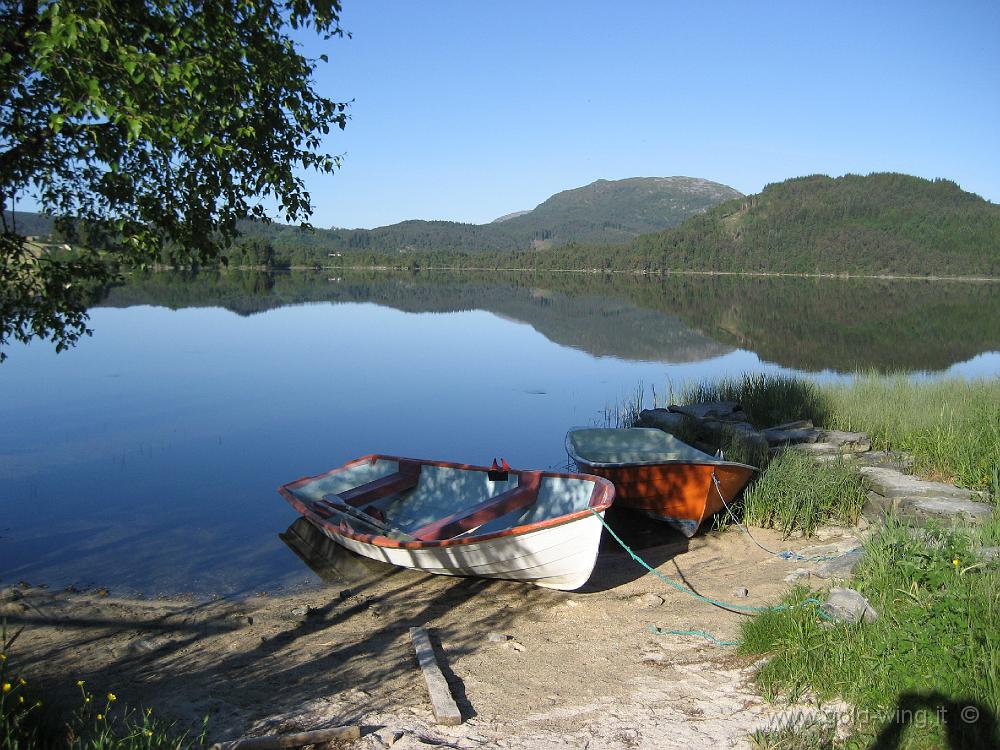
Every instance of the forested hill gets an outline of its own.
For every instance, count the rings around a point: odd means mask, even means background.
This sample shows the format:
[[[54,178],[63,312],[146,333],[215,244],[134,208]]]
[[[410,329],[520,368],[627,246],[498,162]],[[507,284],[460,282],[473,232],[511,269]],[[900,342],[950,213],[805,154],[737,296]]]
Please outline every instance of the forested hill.
[[[759,194],[721,204],[673,229],[641,236],[618,251],[635,267],[694,270],[747,271],[941,275],[1000,275],[1000,207],[945,180],[929,180],[896,173],[879,173],[865,176],[851,175],[835,178],[819,175],[797,178],[768,186]]]
[[[640,234],[678,225],[690,216],[727,200],[741,197],[741,193],[724,185],[706,180],[686,177],[632,178],[614,181],[600,180],[589,185],[555,194],[532,210],[518,213],[481,225],[442,221],[412,220],[373,229],[333,229],[304,233],[299,229],[282,225],[244,225],[241,229],[247,236],[270,241],[279,255],[302,255],[295,250],[308,246],[314,254],[357,251],[384,253],[423,251],[466,251],[539,249],[573,242],[598,245],[626,243]]]

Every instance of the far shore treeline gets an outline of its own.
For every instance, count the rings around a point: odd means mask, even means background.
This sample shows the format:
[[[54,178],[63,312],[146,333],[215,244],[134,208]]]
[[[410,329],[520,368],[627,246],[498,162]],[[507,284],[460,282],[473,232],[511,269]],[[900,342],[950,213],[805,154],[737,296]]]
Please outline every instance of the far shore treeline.
[[[685,205],[674,193],[669,194],[670,216],[660,220],[665,229],[648,231],[668,204],[662,188],[648,178],[597,183],[554,196],[529,213],[484,225],[415,221],[369,230],[308,229],[278,224],[247,223],[226,256],[229,266],[266,268],[353,267],[628,271],[654,273],[677,271],[973,277],[1000,277],[1000,207],[944,179],[932,180],[894,173],[878,173],[869,175],[807,176],[769,185],[757,195],[746,196],[713,182],[691,180],[701,186],[700,194]],[[25,234],[44,235],[47,225],[43,216],[18,214]],[[604,215],[595,216],[595,201]]]

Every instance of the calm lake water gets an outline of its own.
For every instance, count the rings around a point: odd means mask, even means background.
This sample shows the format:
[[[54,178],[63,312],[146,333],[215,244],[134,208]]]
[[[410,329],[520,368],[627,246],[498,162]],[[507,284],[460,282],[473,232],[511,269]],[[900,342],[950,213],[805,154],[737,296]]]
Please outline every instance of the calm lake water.
[[[971,377],[1000,375],[1000,285],[681,276],[655,281],[592,275],[360,275],[239,273],[147,276],[112,291],[90,311],[94,336],[58,356],[47,342],[12,348],[0,376],[0,583],[103,586],[122,592],[238,595],[311,584],[316,578],[277,537],[296,517],[274,490],[278,485],[373,451],[484,464],[501,455],[517,468],[565,466],[564,435],[570,425],[604,424],[604,409],[634,393],[640,382],[664,395],[669,384],[755,371],[801,373],[820,378],[846,377],[860,369]]]

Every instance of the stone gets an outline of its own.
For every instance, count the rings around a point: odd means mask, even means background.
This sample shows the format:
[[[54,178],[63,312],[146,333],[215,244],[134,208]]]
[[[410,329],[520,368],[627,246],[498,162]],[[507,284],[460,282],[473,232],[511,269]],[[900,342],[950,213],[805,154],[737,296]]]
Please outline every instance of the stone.
[[[637,596],[630,597],[629,601],[634,605],[646,608],[652,608],[661,606],[665,603],[665,599],[659,595],[651,592]]]
[[[781,430],[804,429],[813,429],[815,424],[810,420],[798,420],[775,425],[764,430]]]
[[[821,579],[844,580],[851,579],[858,564],[862,560],[863,551],[860,547],[845,553],[831,560],[820,562],[811,575]]]
[[[784,582],[793,583],[806,580],[810,577],[810,571],[805,568],[798,568],[783,578]]]
[[[750,595],[747,587],[739,587],[733,590],[733,596],[737,598],[746,598]]]
[[[642,663],[653,664],[661,664],[665,662],[666,656],[661,652],[647,652],[640,655],[640,660]]]
[[[128,650],[133,653],[150,653],[158,649],[158,645],[152,641],[147,639],[139,639],[129,643]]]
[[[862,622],[876,622],[878,614],[865,597],[853,589],[834,587],[830,591],[826,602],[821,606],[821,610],[835,621],[856,624]]]
[[[949,498],[961,500],[972,500],[980,495],[972,491],[949,484],[920,479],[893,469],[882,467],[863,466],[858,469],[865,482],[872,491],[886,498],[907,497],[920,497]]]
[[[692,429],[695,423],[693,419],[682,414],[678,414],[662,408],[641,410],[637,426],[656,428],[671,434],[683,433]]]
[[[515,639],[511,638],[508,642],[507,646],[516,652],[522,652],[526,651],[526,647],[521,643]]]
[[[975,551],[976,556],[983,562],[988,563],[996,562],[1000,561],[1000,547],[995,546],[991,547],[986,547],[980,548]]]
[[[771,428],[763,431],[762,434],[770,446],[777,446],[801,443],[813,443],[818,441],[822,432],[813,428],[797,428],[781,429]]]
[[[682,405],[672,405],[667,409],[671,412],[681,414],[701,420],[710,419],[715,419],[723,421],[744,422],[748,421],[748,416],[739,403],[734,401],[726,401],[722,402],[713,402]]]
[[[854,459],[859,463],[868,466],[880,468],[888,468],[902,471],[912,469],[914,462],[914,458],[912,454],[900,451],[867,451],[869,452],[858,453],[854,455]]]
[[[490,631],[486,636],[487,640],[492,643],[505,643],[510,640],[512,640],[512,636],[494,631]]]
[[[292,609],[291,614],[295,616],[307,616],[311,608],[307,606],[300,606]]]
[[[918,526],[925,526],[932,521],[948,525],[982,525],[987,523],[993,518],[993,506],[988,503],[949,498],[917,497],[899,498],[897,512],[900,519]]]
[[[867,433],[859,432],[851,432],[836,430],[826,430],[821,432],[821,436],[817,442],[827,443],[836,446],[841,452],[848,453],[863,453],[871,450],[871,442]]]

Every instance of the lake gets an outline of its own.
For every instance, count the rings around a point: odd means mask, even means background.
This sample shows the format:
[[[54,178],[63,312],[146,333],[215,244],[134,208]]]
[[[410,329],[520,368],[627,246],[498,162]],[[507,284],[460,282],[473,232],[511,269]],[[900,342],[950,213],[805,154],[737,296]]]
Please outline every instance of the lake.
[[[628,275],[449,274],[205,272],[145,275],[110,290],[90,311],[94,336],[58,356],[47,342],[11,347],[0,374],[0,582],[107,587],[123,593],[235,596],[313,584],[317,579],[277,537],[297,517],[274,491],[279,484],[376,452],[485,464],[502,455],[515,467],[565,467],[564,435],[570,425],[605,424],[605,408],[619,404],[642,384],[663,399],[686,382],[755,371],[840,379],[860,370],[911,372],[920,377],[1000,375],[1000,285],[983,283],[684,276],[647,280]]]

